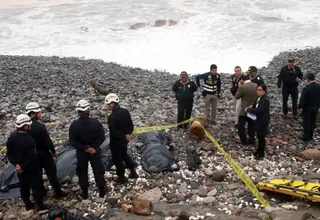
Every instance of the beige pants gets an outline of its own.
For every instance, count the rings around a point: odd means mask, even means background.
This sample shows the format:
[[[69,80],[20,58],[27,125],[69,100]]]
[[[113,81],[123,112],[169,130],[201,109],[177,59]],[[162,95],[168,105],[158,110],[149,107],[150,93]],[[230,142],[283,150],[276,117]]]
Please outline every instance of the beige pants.
[[[240,110],[241,108],[241,99],[238,99],[238,100],[234,98],[234,102],[235,106],[234,104],[235,112],[235,119],[234,117],[235,124],[238,124]]]
[[[217,101],[218,99],[217,94],[208,94],[204,97],[205,105],[206,115],[205,115],[207,120],[212,120],[210,121],[216,122],[216,117],[217,105]],[[210,107],[211,109],[211,118],[210,115]]]

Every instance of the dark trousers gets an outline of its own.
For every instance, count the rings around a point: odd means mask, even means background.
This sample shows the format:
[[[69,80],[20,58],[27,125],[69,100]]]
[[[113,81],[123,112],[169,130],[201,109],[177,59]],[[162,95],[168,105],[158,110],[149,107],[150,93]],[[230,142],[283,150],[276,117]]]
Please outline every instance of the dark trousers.
[[[192,112],[193,105],[193,101],[190,101],[186,102],[178,102],[178,114],[177,123],[179,123],[186,120],[190,119]],[[188,123],[178,126],[178,128],[186,128],[188,127]]]
[[[254,143],[255,141],[255,131],[254,120],[253,120],[246,116],[239,116],[238,127],[238,134],[240,138],[242,144],[248,144],[248,143],[246,136],[245,125],[247,122],[248,126],[248,129],[249,143]]]
[[[56,193],[58,194],[62,192],[57,176],[57,169],[54,161],[52,155],[48,153],[49,154],[38,154],[37,157],[39,164],[39,166],[42,174],[42,169],[44,169],[48,178],[49,181],[55,192]],[[42,178],[41,179],[43,192],[45,192],[45,190]]]
[[[257,135],[258,141],[258,147],[257,151],[259,156],[264,156],[265,152],[265,148],[266,144],[265,136],[261,135]]]
[[[25,204],[26,210],[28,210],[32,209],[34,205],[30,200],[30,189],[32,190],[32,194],[35,202],[38,207],[38,208],[42,209],[44,208],[43,199],[43,192],[41,186],[41,176],[40,172],[38,173],[32,174],[24,173],[18,174],[18,176],[20,184],[20,190],[21,198]]]
[[[99,190],[103,190],[105,188],[106,184],[104,177],[105,170],[102,161],[101,154],[101,150],[99,147],[94,154],[86,153],[85,151],[81,150],[77,150],[77,163],[79,178],[79,184],[82,189],[83,193],[87,194],[89,185],[88,178],[88,166],[89,160],[93,171],[96,184],[99,189]]]
[[[292,103],[292,107],[293,115],[295,116],[297,115],[297,111],[298,93],[298,88],[295,86],[291,87],[283,85],[285,86],[282,87],[283,105],[283,114],[286,115],[288,114],[288,99],[290,94],[291,96]]]
[[[114,164],[116,167],[116,174],[119,176],[124,176],[125,170],[125,166],[131,170],[132,170],[135,168],[135,164],[129,156],[128,157],[127,150],[127,142],[125,141],[113,141],[110,143],[110,147],[112,156],[112,160]]]
[[[303,109],[303,121],[304,135],[304,139],[309,140],[311,140],[313,136],[314,130],[316,126],[316,122],[317,118],[318,110],[317,108],[312,109],[308,108],[304,108],[306,109]]]

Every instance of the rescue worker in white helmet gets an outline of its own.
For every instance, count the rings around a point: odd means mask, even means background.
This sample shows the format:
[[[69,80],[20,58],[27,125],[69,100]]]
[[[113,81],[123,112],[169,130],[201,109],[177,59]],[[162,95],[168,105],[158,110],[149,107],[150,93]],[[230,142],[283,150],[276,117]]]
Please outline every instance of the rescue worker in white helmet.
[[[97,120],[90,117],[90,103],[86,100],[80,100],[76,106],[76,111],[78,112],[79,118],[72,123],[69,129],[69,139],[71,146],[76,147],[77,163],[77,167],[79,178],[79,184],[83,192],[80,195],[80,199],[88,199],[88,189],[89,185],[88,180],[88,163],[90,160],[91,167],[92,167],[96,184],[99,190],[99,197],[103,198],[107,192],[106,182],[104,178],[105,169],[102,162],[100,145],[104,142],[105,138],[104,130],[103,126],[100,121]]]
[[[116,172],[118,176],[118,182],[122,184],[126,183],[128,181],[125,177],[125,169],[124,162],[126,167],[130,169],[130,173],[129,178],[135,179],[139,177],[135,170],[135,164],[132,160],[127,153],[127,146],[130,140],[130,136],[133,131],[133,123],[129,111],[119,106],[119,98],[115,93],[111,93],[106,96],[105,101],[108,110],[112,110],[112,113],[108,117],[108,123],[110,134],[110,146],[112,157],[113,162],[116,167]]]
[[[67,192],[62,190],[59,183],[57,176],[57,169],[54,160],[56,156],[56,152],[52,141],[47,130],[46,126],[39,121],[41,118],[41,108],[39,104],[35,102],[31,102],[26,105],[25,109],[26,113],[31,118],[32,122],[31,128],[29,133],[33,138],[36,142],[37,153],[36,154],[38,160],[38,164],[41,172],[42,173],[43,168],[45,171],[47,176],[50,183],[53,188],[56,197],[59,198],[67,196],[68,194]],[[42,180],[42,188],[44,195],[47,194]]]
[[[43,204],[43,192],[41,189],[41,184],[42,178],[40,170],[39,171],[36,155],[36,143],[34,139],[28,134],[28,132],[32,123],[31,118],[25,114],[21,114],[17,116],[15,123],[16,128],[16,132],[12,133],[8,139],[6,144],[7,148],[7,156],[10,163],[14,165],[19,179],[20,187],[20,191],[21,197],[25,205],[26,210],[36,209],[41,210],[49,208]],[[30,190],[31,188],[35,204],[31,202],[30,197]]]

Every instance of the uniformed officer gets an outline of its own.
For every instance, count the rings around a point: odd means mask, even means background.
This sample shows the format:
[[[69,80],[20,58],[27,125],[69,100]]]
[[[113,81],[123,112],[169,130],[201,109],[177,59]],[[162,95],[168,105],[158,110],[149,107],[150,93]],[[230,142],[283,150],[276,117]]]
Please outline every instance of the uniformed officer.
[[[111,93],[106,96],[105,101],[106,106],[108,110],[112,110],[112,113],[108,117],[108,123],[110,134],[110,146],[112,157],[113,162],[116,167],[116,173],[118,176],[118,182],[122,184],[127,182],[125,175],[125,169],[124,162],[129,169],[130,169],[130,173],[129,178],[135,179],[139,177],[135,170],[135,165],[131,158],[127,155],[127,145],[130,140],[130,136],[133,131],[133,123],[129,111],[119,106],[119,97],[115,93]]]
[[[216,124],[216,120],[217,102],[219,97],[220,99],[221,85],[221,81],[220,74],[217,73],[217,66],[213,63],[210,67],[210,72],[199,75],[196,78],[196,82],[198,86],[201,90],[204,98],[206,111],[206,118],[207,122],[211,122],[213,125]],[[200,80],[203,80],[203,85],[200,84]],[[210,106],[211,108],[211,119],[210,116]]]
[[[99,190],[99,197],[103,198],[107,192],[106,182],[104,178],[105,169],[102,162],[100,145],[104,142],[105,138],[104,129],[102,124],[97,120],[89,117],[90,113],[90,104],[85,100],[80,100],[76,106],[76,111],[78,112],[79,118],[72,123],[69,129],[69,139],[71,146],[76,148],[78,172],[79,178],[79,184],[83,192],[80,195],[80,199],[88,199],[88,189],[89,185],[88,180],[88,162],[90,161],[91,166],[93,171],[96,184]]]
[[[197,85],[191,80],[189,80],[187,72],[183,71],[182,71],[180,75],[180,80],[177,80],[174,84],[172,89],[175,94],[176,98],[178,102],[178,112],[177,123],[190,119],[192,111],[193,105],[193,94],[197,89]],[[178,128],[187,128],[188,124],[189,123],[187,123],[183,125],[179,125]]]
[[[279,92],[282,92],[283,102],[283,111],[284,117],[287,117],[288,111],[288,106],[287,104],[289,96],[291,94],[293,115],[296,120],[297,118],[297,114],[298,90],[298,86],[301,81],[303,77],[302,71],[299,67],[295,65],[295,59],[291,56],[288,60],[288,64],[282,68],[278,76],[278,82],[277,84]]]
[[[251,82],[255,83],[256,84],[258,85],[256,86],[260,86],[264,84],[264,81],[260,74],[257,73],[258,71],[256,67],[254,66],[250,66],[248,70],[249,75],[250,73]]]
[[[303,141],[308,141],[306,142],[313,140],[313,135],[316,124],[317,116],[320,105],[320,85],[316,83],[315,82],[315,75],[311,73],[306,74],[306,78],[308,85],[303,89],[298,106],[299,112],[301,108],[303,111],[303,121],[304,135],[302,138]]]
[[[57,176],[57,171],[55,163],[53,158],[56,157],[55,149],[52,141],[48,133],[46,126],[39,121],[41,117],[41,108],[39,104],[35,102],[31,102],[27,104],[25,109],[26,113],[31,118],[32,122],[31,128],[29,133],[33,138],[36,142],[38,164],[42,174],[42,169],[44,169],[50,183],[54,190],[57,197],[64,197],[68,195],[68,193],[62,190],[59,183]],[[45,195],[45,190],[44,185],[42,180],[42,188]]]
[[[236,129],[238,127],[239,115],[241,104],[241,99],[237,99],[236,100],[235,95],[239,87],[239,83],[240,79],[242,73],[241,68],[240,66],[236,66],[234,69],[234,73],[231,78],[232,82],[232,86],[230,90],[233,96],[234,106],[235,113],[235,117],[234,121]]]
[[[9,162],[15,166],[18,176],[20,184],[20,191],[21,197],[24,203],[27,211],[34,208],[41,210],[48,208],[43,203],[43,192],[41,189],[41,180],[42,178],[40,170],[38,166],[36,154],[36,143],[34,139],[28,134],[28,132],[32,123],[31,119],[27,114],[22,114],[17,116],[15,124],[17,131],[11,134],[6,143],[7,149],[7,155]],[[30,201],[30,190],[31,188],[35,204]]]

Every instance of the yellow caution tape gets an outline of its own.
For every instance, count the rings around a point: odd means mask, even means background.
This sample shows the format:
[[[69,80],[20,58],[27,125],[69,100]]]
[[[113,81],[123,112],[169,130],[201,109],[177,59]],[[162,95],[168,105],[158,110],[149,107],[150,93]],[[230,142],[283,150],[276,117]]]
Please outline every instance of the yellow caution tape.
[[[229,154],[224,151],[224,150],[215,139],[207,130],[202,127],[204,131],[206,136],[211,140],[227,160],[237,174],[246,185],[248,188],[259,201],[265,208],[270,207],[269,203],[267,202],[259,192],[257,188],[250,178],[240,166],[233,160]],[[137,134],[144,133],[155,130],[163,130],[175,127],[179,125],[187,123],[195,119],[193,118],[188,120],[187,120],[180,123],[166,126],[156,126],[148,127],[136,128],[133,132]]]
[[[151,131],[158,130],[164,130],[176,127],[180,125],[182,125],[190,122],[194,120],[196,118],[191,118],[189,119],[179,123],[170,125],[162,126],[157,126],[145,127],[141,127],[135,128],[133,133],[136,134],[146,133]]]
[[[270,206],[268,203],[259,192],[257,188],[250,178],[245,172],[237,163],[237,162],[233,160],[229,154],[224,151],[224,150],[215,139],[207,130],[203,128],[206,135],[215,145],[218,149],[228,161],[229,163],[237,174],[246,185],[247,187],[259,201],[265,208],[270,207]]]

